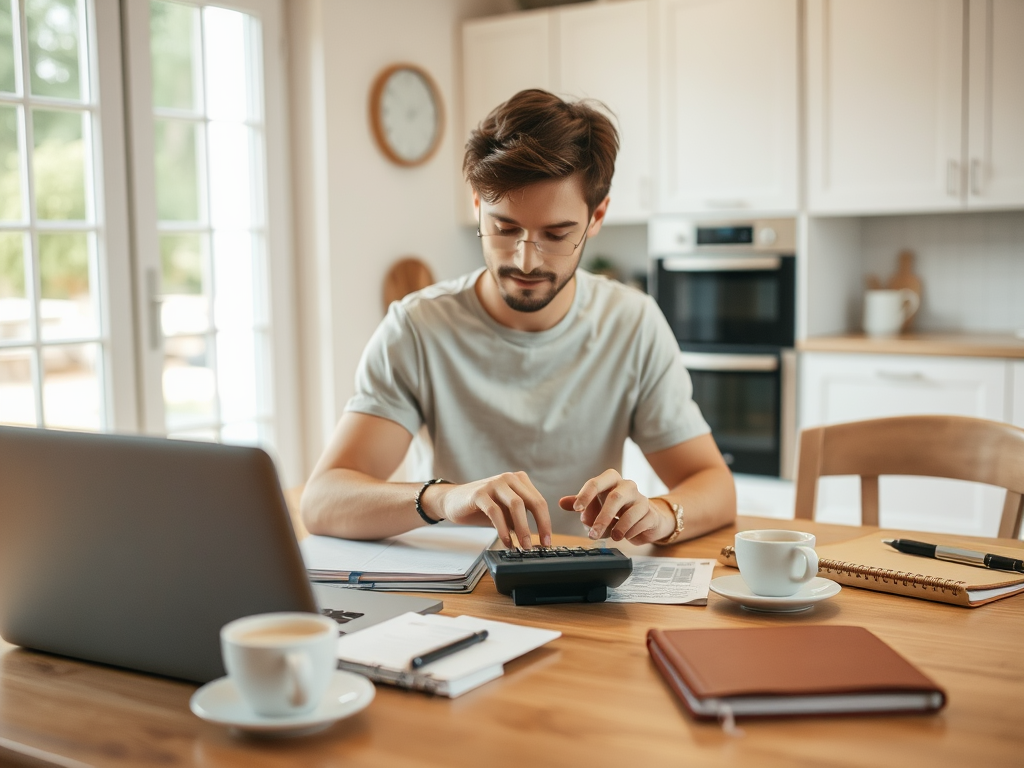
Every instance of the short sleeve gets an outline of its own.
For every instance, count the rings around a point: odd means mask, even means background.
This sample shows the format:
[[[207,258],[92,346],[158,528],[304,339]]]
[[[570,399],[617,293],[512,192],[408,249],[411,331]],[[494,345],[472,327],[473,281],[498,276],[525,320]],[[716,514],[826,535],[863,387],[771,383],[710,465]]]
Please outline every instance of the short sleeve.
[[[630,436],[645,454],[663,450],[698,436],[709,433],[710,429],[693,398],[692,382],[683,362],[678,344],[668,324],[657,305],[648,296],[643,317],[642,347],[640,354],[638,398],[632,421]]]
[[[345,411],[363,413],[388,419],[401,425],[414,437],[423,423],[422,388],[425,384],[420,343],[407,313],[398,301],[390,306],[387,314],[374,333],[363,352],[355,377],[355,393],[345,406]]]

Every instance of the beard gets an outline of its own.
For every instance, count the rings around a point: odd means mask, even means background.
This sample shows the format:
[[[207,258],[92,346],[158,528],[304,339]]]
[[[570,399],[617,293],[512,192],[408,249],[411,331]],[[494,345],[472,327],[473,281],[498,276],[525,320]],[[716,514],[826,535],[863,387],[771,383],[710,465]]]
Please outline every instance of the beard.
[[[518,312],[529,313],[540,311],[550,304],[573,278],[584,253],[582,247],[575,262],[563,275],[544,270],[534,270],[529,273],[525,273],[513,266],[503,266],[490,269],[501,296],[508,307]],[[503,278],[529,279],[536,281],[534,287],[523,289],[517,288],[514,293],[506,290],[503,284]]]

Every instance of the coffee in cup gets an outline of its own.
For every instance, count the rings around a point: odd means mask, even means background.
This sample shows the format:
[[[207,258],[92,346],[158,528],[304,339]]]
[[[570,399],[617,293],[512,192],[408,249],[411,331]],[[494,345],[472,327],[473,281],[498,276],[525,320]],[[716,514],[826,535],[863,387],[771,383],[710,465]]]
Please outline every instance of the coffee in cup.
[[[816,539],[814,535],[798,531],[780,530],[752,530],[739,532],[735,536],[735,556],[742,578],[753,593],[764,596],[784,597],[793,595],[806,583],[818,574],[818,557],[814,549]]]
[[[271,613],[237,619],[224,626],[220,632],[223,660],[229,676],[246,702],[256,714],[271,717],[282,717],[303,714],[313,710],[323,697],[337,664],[336,649],[338,633],[337,625],[332,619],[314,614],[302,613]]]

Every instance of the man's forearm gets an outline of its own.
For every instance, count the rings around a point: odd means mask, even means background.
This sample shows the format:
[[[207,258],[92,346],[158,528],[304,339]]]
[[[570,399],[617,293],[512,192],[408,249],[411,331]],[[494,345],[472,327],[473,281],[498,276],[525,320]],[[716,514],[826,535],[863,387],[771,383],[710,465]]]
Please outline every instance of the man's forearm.
[[[736,497],[734,480],[729,469],[714,467],[696,472],[661,497],[684,507],[684,531],[680,540],[692,539],[733,523],[736,517]]]
[[[378,539],[398,534],[426,524],[415,511],[415,499],[420,483],[397,483],[382,481],[355,470],[332,468],[315,475],[307,484],[301,499],[301,512],[303,521],[310,533],[354,539]]]

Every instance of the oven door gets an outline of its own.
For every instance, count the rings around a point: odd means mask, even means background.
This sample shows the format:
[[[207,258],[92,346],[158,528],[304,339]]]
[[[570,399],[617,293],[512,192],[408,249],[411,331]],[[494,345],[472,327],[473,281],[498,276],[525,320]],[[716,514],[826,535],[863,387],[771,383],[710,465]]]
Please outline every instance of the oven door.
[[[683,360],[693,381],[693,397],[711,428],[713,436],[726,462],[734,472],[779,477],[783,452],[782,408],[783,396],[782,367],[779,354],[708,354],[683,351]]]
[[[793,256],[773,255],[728,255],[712,254],[667,257],[655,260],[651,290],[680,344],[765,346],[784,348],[793,346],[795,325],[795,260]]]

